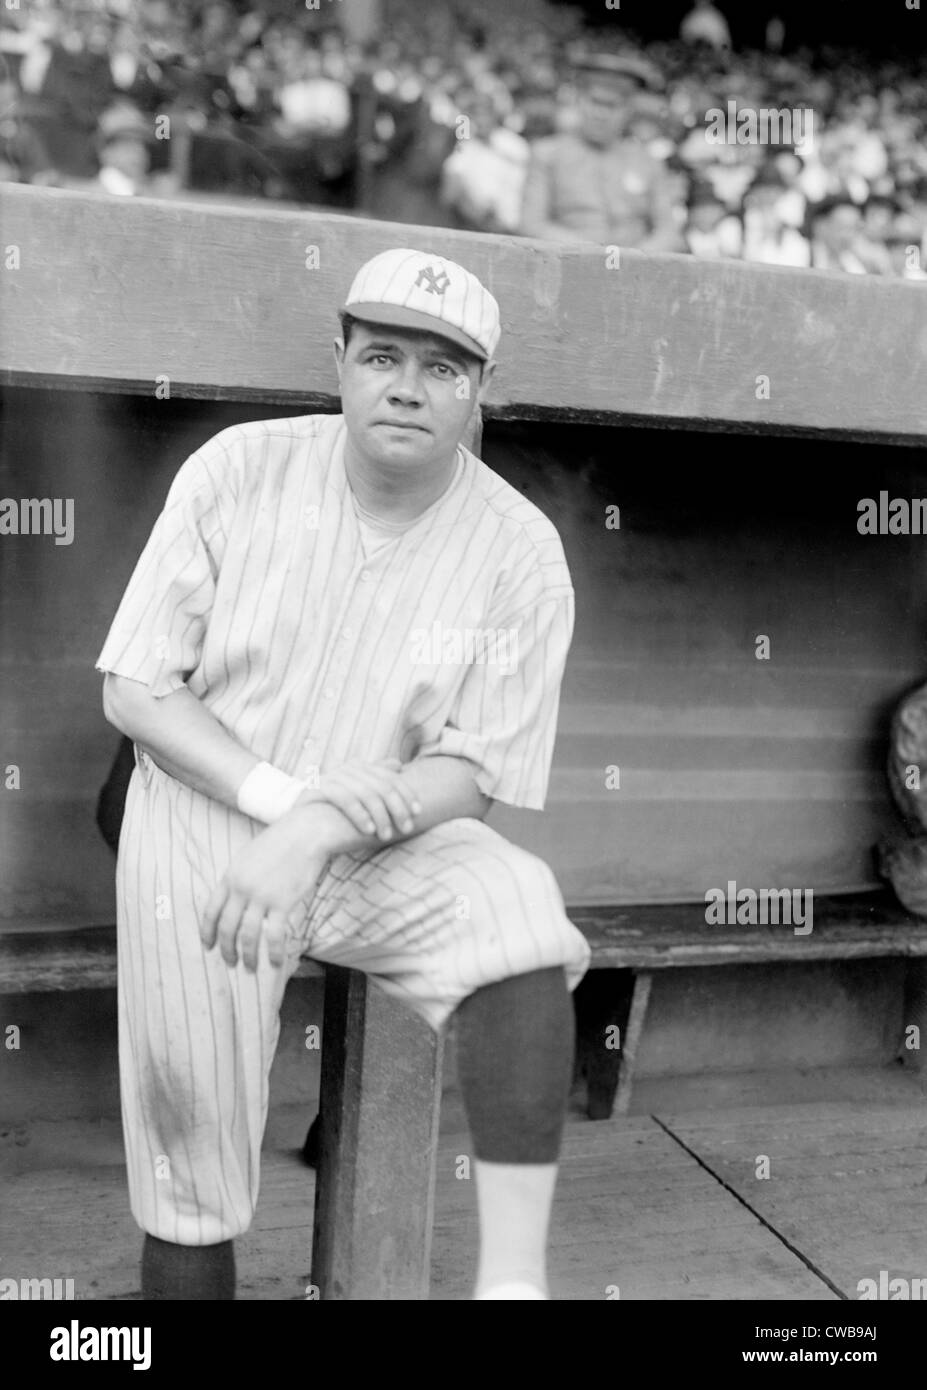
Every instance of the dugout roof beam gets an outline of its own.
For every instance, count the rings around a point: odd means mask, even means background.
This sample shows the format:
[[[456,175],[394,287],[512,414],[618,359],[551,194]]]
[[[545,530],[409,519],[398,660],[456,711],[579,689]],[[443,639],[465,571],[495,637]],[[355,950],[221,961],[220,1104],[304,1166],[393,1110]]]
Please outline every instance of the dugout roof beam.
[[[277,401],[288,411],[338,408],[337,384],[331,350],[336,311],[359,264],[396,244],[427,248],[465,263],[498,297],[504,318],[500,362],[484,412],[487,418],[656,426],[917,444],[927,435],[927,283],[623,251],[616,257],[604,249],[377,222],[340,215],[149,199],[6,185],[0,203],[3,279],[0,288],[0,383],[153,395],[159,379],[169,378],[171,397]]]

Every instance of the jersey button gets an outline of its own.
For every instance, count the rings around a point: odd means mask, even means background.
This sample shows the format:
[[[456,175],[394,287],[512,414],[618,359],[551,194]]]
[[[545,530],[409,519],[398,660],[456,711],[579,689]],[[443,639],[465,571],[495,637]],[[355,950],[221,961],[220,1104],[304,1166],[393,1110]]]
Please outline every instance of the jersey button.
[[[366,570],[361,570],[360,577],[361,581],[366,583],[370,581],[371,577],[370,571]]]
[[[334,699],[336,693],[334,688],[329,686],[324,689],[323,694],[325,699]]]
[[[344,627],[342,634],[343,639],[350,640],[354,635],[353,629],[350,627]]]

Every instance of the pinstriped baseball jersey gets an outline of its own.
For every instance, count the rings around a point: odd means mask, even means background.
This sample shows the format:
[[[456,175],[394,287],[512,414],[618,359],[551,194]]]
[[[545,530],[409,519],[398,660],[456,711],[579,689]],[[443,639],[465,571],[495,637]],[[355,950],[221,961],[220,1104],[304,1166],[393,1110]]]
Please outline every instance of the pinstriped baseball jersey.
[[[130,581],[95,666],[146,683],[154,695],[165,695],[185,684],[244,747],[288,773],[308,777],[348,761],[451,753],[471,760],[480,790],[501,802],[538,809],[544,806],[554,741],[561,679],[573,628],[573,588],[555,527],[536,507],[462,446],[455,477],[444,495],[395,539],[366,555],[344,465],[345,426],[342,416],[313,415],[233,426],[207,442],[183,463]],[[214,818],[238,814],[210,801]]]
[[[572,632],[574,593],[556,529],[536,508],[463,447],[447,492],[408,527],[368,526],[358,514],[344,467],[345,424],[341,417],[311,416],[234,426],[207,442],[182,465],[124,594],[96,667],[142,681],[159,697],[186,685],[243,746],[290,773],[306,775],[353,760],[452,754],[470,759],[479,786],[494,799],[540,809],[546,793],[563,668]],[[301,953],[362,969],[438,1029],[464,997],[485,983],[559,963],[574,988],[588,965],[589,946],[568,918],[549,866],[475,819],[451,820],[393,846],[334,857],[292,921],[286,969],[274,969],[263,953],[253,974],[203,949],[197,929],[213,887],[262,827],[171,776],[137,748],[117,859],[120,1076],[132,1214],[143,1229],[168,1241],[199,1246],[229,1239],[248,1229],[257,1199],[261,1146],[283,989]]]

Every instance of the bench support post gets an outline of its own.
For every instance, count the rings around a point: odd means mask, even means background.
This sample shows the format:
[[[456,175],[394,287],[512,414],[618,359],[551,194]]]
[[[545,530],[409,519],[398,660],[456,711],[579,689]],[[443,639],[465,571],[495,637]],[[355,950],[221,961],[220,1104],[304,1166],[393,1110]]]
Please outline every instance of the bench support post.
[[[312,1255],[312,1279],[322,1300],[350,1301],[421,1300],[428,1298],[443,1041],[421,1020],[355,971],[340,967],[326,967],[321,1074],[320,1121],[321,1130]]]
[[[615,1109],[618,1115],[627,1114],[630,1104],[634,1065],[640,1040],[642,1035],[650,996],[653,976],[652,971],[638,971],[635,976],[629,1019],[621,1053],[621,1063]]]
[[[612,1114],[620,1074],[634,983],[634,972],[630,969],[590,969],[577,986],[573,996],[577,1030],[576,1073],[585,1080],[587,1091],[587,1113],[592,1120],[609,1119]]]

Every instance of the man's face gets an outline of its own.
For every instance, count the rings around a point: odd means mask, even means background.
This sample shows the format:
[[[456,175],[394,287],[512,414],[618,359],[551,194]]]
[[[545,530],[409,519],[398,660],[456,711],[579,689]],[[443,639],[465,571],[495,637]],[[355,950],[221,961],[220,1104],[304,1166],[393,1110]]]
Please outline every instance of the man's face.
[[[894,213],[891,205],[878,202],[872,202],[865,208],[864,219],[864,229],[869,236],[878,239],[884,239],[888,234],[892,225]]]
[[[470,417],[491,376],[494,364],[484,363],[481,382],[479,362],[447,340],[429,333],[363,323],[354,324],[346,351],[340,338],[335,341],[335,355],[341,390],[342,409],[350,439],[356,449],[372,463],[385,469],[424,469],[446,461],[456,449]]]
[[[171,21],[171,11],[168,0],[149,0],[144,14],[149,27],[156,29],[163,29],[168,27]]]
[[[744,199],[745,209],[763,216],[767,221],[772,222],[778,220],[778,206],[781,196],[781,190],[774,185],[761,184],[749,190]]]
[[[850,248],[859,232],[860,224],[860,216],[858,210],[850,205],[840,205],[832,210],[828,216],[819,221],[819,238],[836,251],[842,251]]]
[[[718,202],[705,200],[693,204],[689,211],[689,224],[692,229],[704,233],[712,232],[721,220],[724,213],[724,207]]]
[[[593,77],[585,79],[579,90],[579,107],[582,133],[590,143],[603,146],[613,143],[623,131],[633,111],[638,85],[634,79],[621,76],[609,77],[601,79]]]
[[[129,178],[137,182],[144,181],[150,167],[150,161],[148,151],[144,142],[130,135],[110,140],[107,144],[104,152],[103,161],[107,166],[115,168]]]

